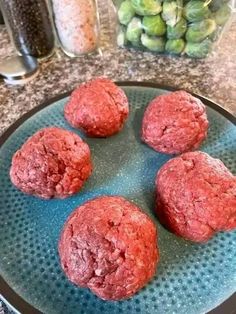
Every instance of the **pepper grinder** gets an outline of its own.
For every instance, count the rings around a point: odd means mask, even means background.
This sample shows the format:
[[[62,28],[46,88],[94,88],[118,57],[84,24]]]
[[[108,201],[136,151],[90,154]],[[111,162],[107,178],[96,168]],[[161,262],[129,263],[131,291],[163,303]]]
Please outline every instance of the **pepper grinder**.
[[[54,52],[54,36],[48,7],[47,0],[8,0],[0,0],[0,7],[11,39],[19,55],[29,55],[40,59],[49,57]]]
[[[0,11],[0,24],[4,24],[3,15],[2,17],[1,9]]]
[[[0,77],[2,77],[7,84],[14,85],[24,84],[35,78],[39,71],[38,70],[38,63],[36,58],[29,56],[15,56],[4,59],[1,63],[0,61]]]

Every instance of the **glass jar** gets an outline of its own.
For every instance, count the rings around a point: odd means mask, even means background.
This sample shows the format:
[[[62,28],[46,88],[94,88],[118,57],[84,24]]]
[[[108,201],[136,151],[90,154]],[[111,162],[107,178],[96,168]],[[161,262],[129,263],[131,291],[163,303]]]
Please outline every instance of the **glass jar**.
[[[3,15],[2,17],[1,9],[0,11],[0,24],[4,24]]]
[[[98,15],[97,4],[95,0],[51,0],[54,21],[55,27],[61,48],[68,55],[72,57],[78,56],[84,54],[90,53],[98,48],[99,40],[99,20]]]
[[[215,42],[217,43],[221,37],[226,26],[230,20],[232,8],[230,0],[204,0],[200,1],[188,0],[163,1],[149,0],[113,0],[117,12],[116,17],[118,24],[117,44],[121,47],[126,47],[135,48],[156,53],[164,53],[179,56],[187,56],[193,58],[204,58],[215,49]]]
[[[30,55],[39,58],[44,58],[49,57],[53,53],[54,47],[54,36],[48,8],[47,1],[45,0],[0,0],[1,9],[12,41],[17,51],[21,55]]]

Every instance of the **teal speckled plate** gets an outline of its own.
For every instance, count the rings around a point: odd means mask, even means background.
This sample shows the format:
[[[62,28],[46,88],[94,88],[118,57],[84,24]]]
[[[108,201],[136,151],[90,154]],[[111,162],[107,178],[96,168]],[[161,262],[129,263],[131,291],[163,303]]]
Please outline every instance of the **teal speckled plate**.
[[[121,83],[129,99],[131,112],[125,127],[118,135],[105,139],[85,139],[91,147],[94,166],[94,172],[80,193],[66,200],[53,200],[47,201],[24,195],[11,185],[8,173],[13,153],[23,144],[26,139],[39,129],[47,126],[54,125],[70,129],[63,116],[63,108],[68,98],[64,96],[35,109],[21,119],[3,135],[0,150],[0,273],[0,293],[23,313],[35,313],[37,309],[44,313],[69,314],[123,314],[127,313],[138,314],[154,313],[165,314],[195,314],[204,313],[214,308],[230,297],[235,292],[236,282],[236,232],[231,232],[218,234],[205,245],[194,244],[179,238],[165,230],[158,222],[153,212],[154,202],[154,180],[157,170],[172,156],[156,153],[140,141],[140,126],[145,107],[154,97],[168,91],[150,84],[130,83]],[[88,290],[76,287],[67,280],[60,267],[57,250],[59,234],[66,219],[73,209],[88,199],[103,194],[120,194],[135,202],[147,212],[156,223],[159,233],[159,244],[161,256],[156,275],[150,283],[131,299],[118,302],[106,302],[99,299]],[[220,158],[232,172],[236,174],[236,131],[235,120],[231,115],[215,104],[202,98],[206,105],[210,124],[209,136],[200,149],[215,157]],[[228,314],[227,305],[221,313]]]

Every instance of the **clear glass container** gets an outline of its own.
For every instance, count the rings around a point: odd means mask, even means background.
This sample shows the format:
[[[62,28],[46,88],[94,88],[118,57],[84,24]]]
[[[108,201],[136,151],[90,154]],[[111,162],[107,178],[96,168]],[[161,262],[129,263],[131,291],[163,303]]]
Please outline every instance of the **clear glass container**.
[[[0,11],[0,24],[4,24],[3,15],[2,17],[1,9]]]
[[[170,0],[166,1],[154,0],[113,0],[114,6],[116,10],[116,26],[117,42],[118,46],[123,47],[135,48],[156,53],[164,53],[179,56],[187,56],[193,58],[204,58],[216,48],[216,46],[230,22],[232,14],[232,1],[228,0],[204,0],[200,1],[190,0]]]
[[[97,2],[94,0],[51,0],[51,7],[52,7],[54,23],[60,45],[62,49],[67,55],[71,57],[75,57],[81,55],[91,53],[99,47],[99,19],[97,6]]]
[[[48,5],[46,0],[0,0],[0,5],[7,28],[10,36],[19,55],[30,55],[40,59],[48,58],[53,52],[55,43],[51,20]]]

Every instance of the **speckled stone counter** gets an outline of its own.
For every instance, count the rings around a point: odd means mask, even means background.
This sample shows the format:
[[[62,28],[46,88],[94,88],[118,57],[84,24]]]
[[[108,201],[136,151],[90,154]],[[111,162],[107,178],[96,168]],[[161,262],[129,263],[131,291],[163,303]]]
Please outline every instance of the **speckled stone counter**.
[[[110,43],[109,32],[104,30],[102,37],[102,54],[96,54],[89,56],[72,59],[68,58],[62,52],[57,51],[51,59],[45,62],[40,65],[40,73],[34,80],[23,86],[8,86],[1,82],[0,85],[0,132],[2,133],[11,124],[23,114],[39,104],[55,96],[70,90],[77,86],[81,82],[87,80],[93,77],[103,75],[116,80],[150,81],[165,85],[176,87],[199,93],[217,102],[236,115],[236,16],[234,16],[233,21],[229,29],[225,34],[215,52],[206,59],[198,60],[156,55],[146,52],[139,52],[132,50],[119,49]],[[5,28],[2,26],[0,29],[0,59],[10,55],[14,52],[10,44]]]
[[[168,56],[163,56],[131,50],[117,49],[111,42],[110,31],[104,27],[102,28],[101,53],[74,59],[67,58],[62,52],[57,51],[52,58],[40,64],[40,71],[38,76],[34,80],[23,86],[8,86],[4,82],[0,82],[0,134],[4,132],[12,123],[25,113],[34,107],[51,98],[74,88],[80,83],[93,77],[100,76],[107,76],[114,80],[122,81],[145,81],[154,82],[163,85],[170,86],[195,92],[212,99],[236,115],[236,16],[235,14],[232,24],[222,39],[215,52],[205,60],[196,60],[184,58],[176,58]],[[0,60],[14,53],[4,26],[0,26]],[[0,299],[0,313],[7,313],[6,307],[2,304]],[[106,24],[106,17],[103,15],[103,24]]]

